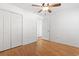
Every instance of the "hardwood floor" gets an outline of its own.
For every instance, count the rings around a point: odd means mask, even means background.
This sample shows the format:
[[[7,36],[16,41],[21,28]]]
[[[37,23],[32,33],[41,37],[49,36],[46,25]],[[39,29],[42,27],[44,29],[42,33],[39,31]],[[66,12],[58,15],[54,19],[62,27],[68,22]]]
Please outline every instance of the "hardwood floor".
[[[79,48],[74,47],[62,44],[54,42],[46,41],[48,40],[39,39],[38,41],[31,44],[21,46],[11,49],[1,52],[0,51],[0,56],[79,56]]]

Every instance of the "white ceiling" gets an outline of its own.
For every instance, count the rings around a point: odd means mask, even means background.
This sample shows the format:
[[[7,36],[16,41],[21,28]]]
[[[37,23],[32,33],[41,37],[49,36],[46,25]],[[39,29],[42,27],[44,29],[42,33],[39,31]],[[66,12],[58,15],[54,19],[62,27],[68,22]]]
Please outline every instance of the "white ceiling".
[[[29,11],[34,13],[37,13],[38,15],[45,15],[45,12],[38,13],[38,11],[40,10],[40,8],[32,6],[32,4],[34,4],[34,3],[11,3],[12,5],[14,5],[20,8],[23,8],[24,10]],[[54,13],[54,11],[56,11],[56,10],[61,10],[61,9],[79,8],[79,3],[62,3],[61,7],[58,7],[57,9],[54,9],[52,10],[52,13],[48,13],[48,12],[46,12],[47,15],[52,15]],[[41,3],[38,3],[41,4]],[[35,4],[37,4],[35,3]]]
[[[32,3],[12,3],[12,5],[14,5],[25,10],[30,12],[37,13],[40,9],[40,8],[32,6]],[[33,4],[34,4],[34,3],[33,2]]]

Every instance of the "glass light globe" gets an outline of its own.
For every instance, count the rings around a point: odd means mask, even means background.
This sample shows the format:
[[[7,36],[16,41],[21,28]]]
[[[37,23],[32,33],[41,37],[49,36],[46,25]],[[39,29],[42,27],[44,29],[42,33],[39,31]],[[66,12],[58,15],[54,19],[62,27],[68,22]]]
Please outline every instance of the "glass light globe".
[[[49,8],[47,7],[43,7],[43,11],[47,11]]]

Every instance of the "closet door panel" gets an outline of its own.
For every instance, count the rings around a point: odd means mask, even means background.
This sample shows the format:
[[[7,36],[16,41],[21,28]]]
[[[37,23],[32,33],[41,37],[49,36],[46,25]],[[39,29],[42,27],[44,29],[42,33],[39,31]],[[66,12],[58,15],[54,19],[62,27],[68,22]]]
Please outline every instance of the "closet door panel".
[[[11,31],[11,39],[12,43],[11,41],[12,45],[12,49],[14,47],[20,46],[22,43],[22,34],[21,30],[22,32],[22,27],[21,22],[22,22],[20,18],[21,17],[15,14],[14,14],[10,17],[12,18],[11,21],[11,28],[12,26]]]
[[[1,10],[0,12],[0,51],[4,50],[3,49],[3,16]]]
[[[17,42],[18,40],[17,44],[20,45],[22,45],[23,41],[23,37],[22,26],[23,28],[22,24],[23,20],[22,21],[22,16],[18,15],[17,16],[18,20],[17,18],[18,22],[18,37]]]
[[[17,36],[18,34],[18,26],[17,22],[18,24],[17,17],[14,15],[12,15],[11,18],[11,40],[12,48],[15,47],[16,47],[17,43],[16,42],[18,38]]]
[[[4,51],[5,50],[10,48],[10,15],[7,11],[7,14],[5,11],[4,20],[4,45],[3,43],[4,47]]]

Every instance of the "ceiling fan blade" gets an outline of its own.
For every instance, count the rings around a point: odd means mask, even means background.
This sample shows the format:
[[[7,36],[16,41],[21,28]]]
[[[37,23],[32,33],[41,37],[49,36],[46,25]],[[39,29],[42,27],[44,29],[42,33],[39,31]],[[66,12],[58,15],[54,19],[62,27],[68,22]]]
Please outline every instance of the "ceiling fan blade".
[[[42,6],[46,5],[44,4],[46,3],[42,3]]]
[[[53,11],[49,10],[47,11],[50,13]]]
[[[56,7],[61,6],[61,3],[57,3],[59,4],[54,4],[53,7]]]
[[[39,13],[43,10],[42,9],[37,12]]]
[[[50,7],[57,7],[61,6],[61,3],[58,3],[50,5]]]
[[[49,6],[49,3],[47,3],[47,6]]]
[[[38,5],[32,4],[32,6],[40,7],[42,6]]]

